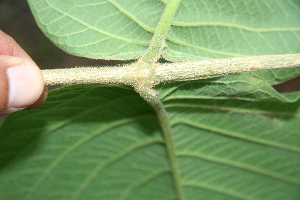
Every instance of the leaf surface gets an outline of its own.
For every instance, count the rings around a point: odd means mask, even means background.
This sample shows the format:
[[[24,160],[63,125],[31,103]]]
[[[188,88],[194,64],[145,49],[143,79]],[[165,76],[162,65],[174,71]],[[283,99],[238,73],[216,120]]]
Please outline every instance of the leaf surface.
[[[252,101],[266,101],[293,102],[300,97],[300,93],[294,93],[293,95],[283,94],[278,93],[274,88],[265,81],[263,80],[269,77],[264,78],[263,74],[260,74],[260,78],[253,77],[250,73],[246,74],[241,74],[208,79],[204,79],[193,81],[189,81],[177,83],[171,83],[162,85],[156,88],[163,88],[160,92],[163,98],[167,95],[169,99],[175,98],[186,99],[194,98],[199,99],[232,99]],[[272,78],[270,76],[270,81]]]
[[[207,58],[225,58],[223,57],[274,54],[296,53],[300,51],[300,2],[296,0],[264,0],[259,2],[243,0],[220,1],[216,0],[182,0],[166,38],[166,47],[161,55],[168,61],[197,60]],[[53,42],[69,53],[90,58],[105,59],[116,59],[123,60],[136,59],[146,51],[165,7],[171,1],[147,0],[143,1],[137,0],[79,0],[73,1],[47,0],[29,0],[30,7],[40,27]]]
[[[172,196],[172,184],[162,137],[157,120],[150,106],[131,90],[92,86],[84,86],[70,87],[52,92],[47,102],[41,109],[31,112],[25,112],[10,116],[7,122],[0,128],[1,150],[0,199],[123,199],[137,199],[141,195],[150,199],[165,198]],[[160,184],[165,185],[162,189]]]
[[[298,199],[300,195],[300,107],[300,93],[280,94],[270,87],[300,74],[299,69],[264,71],[188,82],[170,83],[157,87],[171,124],[171,141],[164,139],[157,117],[151,107],[137,94],[131,90],[98,85],[70,86],[51,92],[47,101],[39,110],[25,111],[10,115],[0,129],[0,199],[163,199],[288,199]],[[300,4],[298,0],[230,1],[213,1],[183,0],[173,20],[165,41],[166,46],[161,53],[164,58],[170,61],[193,60],[248,55],[291,53],[299,52],[300,14]],[[69,53],[92,58],[129,60],[138,58],[147,50],[164,9],[170,1],[147,0],[143,1],[135,0],[76,0],[72,1],[46,0],[29,0],[30,6],[40,27],[51,40]],[[174,145],[174,152],[169,152],[167,145]],[[173,161],[169,158],[170,153],[176,157]]]
[[[197,95],[181,98],[179,94],[175,99],[168,96],[164,97],[164,104],[170,117],[176,149],[177,160],[181,177],[182,188],[187,199],[290,199],[299,198],[299,160],[300,156],[299,147],[299,102],[289,105],[280,103],[258,102],[250,102],[238,100],[208,100],[198,99]]]
[[[261,79],[269,84],[274,85],[282,83],[288,80],[296,77],[300,75],[300,69],[298,68],[294,68],[292,69],[284,69],[274,70],[262,71],[252,72],[249,74],[253,75],[253,76]]]
[[[48,100],[39,110],[25,111],[10,115],[0,130],[0,155],[1,161],[0,184],[0,199],[177,199],[176,193],[165,145],[171,141],[164,141],[158,121],[152,109],[139,95],[128,89],[112,88],[94,85],[65,87],[51,92]],[[279,102],[275,103],[220,99],[200,99],[196,93],[187,99],[178,92],[176,98],[170,94],[162,97],[172,124],[172,136],[174,140],[176,160],[175,166],[179,171],[180,188],[185,199],[294,199],[299,197],[300,181],[300,160],[299,135],[300,101],[289,104]]]

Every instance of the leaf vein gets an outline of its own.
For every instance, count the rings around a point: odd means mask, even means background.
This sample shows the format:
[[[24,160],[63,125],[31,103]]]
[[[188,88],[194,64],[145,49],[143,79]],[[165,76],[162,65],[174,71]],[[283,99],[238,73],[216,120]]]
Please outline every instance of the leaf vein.
[[[163,143],[163,141],[161,140],[155,139],[157,140],[151,140],[145,141],[129,148],[126,150],[120,153],[116,156],[103,163],[98,164],[95,168],[90,174],[91,175],[87,176],[80,186],[77,191],[75,191],[72,199],[78,199],[80,195],[84,190],[92,181],[92,180],[96,178],[96,174],[100,172],[101,170],[115,162],[124,157],[128,155],[138,149],[155,144],[156,143]]]
[[[90,29],[108,36],[112,38],[113,38],[127,42],[132,43],[139,45],[145,46],[149,46],[149,43],[141,42],[142,41],[133,40],[115,35],[99,29],[94,27],[87,23],[77,18],[69,13],[67,13],[53,6],[47,1],[47,3],[49,6],[50,7],[57,12],[61,13],[61,14],[66,16],[75,21],[76,21],[81,24]]]
[[[245,26],[232,24],[218,23],[209,22],[209,23],[202,22],[198,23],[188,23],[176,22],[172,22],[173,27],[174,26],[185,27],[219,27],[232,28],[249,32],[263,33],[274,32],[300,32],[300,28],[270,28],[266,29],[256,28],[252,28]]]
[[[250,142],[272,147],[278,148],[289,151],[300,153],[300,148],[298,147],[272,141],[267,140],[259,138],[256,138],[240,134],[237,133],[232,131],[225,130],[220,128],[214,127],[208,125],[202,124],[198,122],[193,122],[186,120],[181,119],[177,119],[172,121],[172,126],[176,125],[177,124],[182,124],[186,125],[200,129],[202,129],[214,132],[215,133],[231,137],[238,139],[244,140]]]
[[[119,11],[123,13],[129,18],[137,24],[146,31],[150,33],[154,33],[155,30],[150,27],[149,27],[141,21],[139,20],[133,15],[128,12],[124,9],[118,4],[113,0],[109,0],[110,3],[116,7]]]
[[[134,189],[139,187],[156,178],[165,173],[170,173],[170,169],[162,169],[158,171],[154,173],[153,173],[146,177],[142,180],[138,182],[127,188],[128,189],[124,191],[120,199],[121,199],[123,200],[127,198]]]
[[[101,128],[102,129],[98,130],[87,136],[78,141],[74,144],[64,151],[53,160],[49,167],[45,169],[44,174],[44,175],[39,178],[34,185],[30,190],[29,197],[28,195],[26,199],[30,199],[30,198],[42,183],[56,166],[65,158],[76,149],[85,144],[86,143],[99,135],[104,133],[116,127],[126,124],[130,123],[146,116],[140,116],[133,118],[129,118],[117,121],[115,121],[111,124]]]
[[[292,177],[285,176],[277,172],[273,172],[269,170],[263,169],[253,166],[235,161],[236,162],[232,161],[226,159],[218,158],[211,156],[199,153],[200,152],[195,153],[183,151],[177,153],[178,157],[182,156],[183,157],[187,156],[188,157],[192,157],[201,159],[212,162],[229,166],[240,169],[246,170],[253,173],[272,178],[273,179],[279,180],[293,185],[300,186],[300,184],[299,180],[291,178]]]

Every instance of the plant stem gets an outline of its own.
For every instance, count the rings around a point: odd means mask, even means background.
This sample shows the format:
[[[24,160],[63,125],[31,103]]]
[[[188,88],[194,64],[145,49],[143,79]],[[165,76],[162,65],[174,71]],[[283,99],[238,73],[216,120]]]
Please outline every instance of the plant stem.
[[[181,1],[182,0],[171,0],[167,5],[156,29],[153,37],[149,46],[149,47],[146,52],[140,59],[146,62],[150,62],[152,63],[156,62],[159,58],[161,54],[161,50],[165,47],[165,39],[172,20],[176,12]]]
[[[157,64],[155,75],[153,79],[157,80],[161,83],[173,81],[182,81],[215,77],[220,76],[239,73],[248,72],[289,68],[295,68],[300,67],[300,53],[296,54],[270,55],[263,56],[241,57],[232,58],[226,59],[214,59],[202,61],[194,62],[187,62],[164,64]]]
[[[281,55],[269,55],[265,56],[243,57],[224,59],[214,59],[196,62],[185,62],[165,64],[160,64],[158,63],[152,64],[156,68],[151,76],[151,81],[147,81],[153,86],[162,83],[173,81],[184,81],[192,79],[201,79],[232,74],[265,70],[292,68],[300,68],[300,54],[285,54]],[[140,67],[138,62],[133,64],[117,67],[87,67],[66,69],[44,70],[42,71],[46,85],[51,85],[62,84],[60,85],[97,83],[108,84],[122,84],[133,85],[142,84],[147,78],[145,73],[136,73],[136,70]]]
[[[135,89],[155,110],[160,123],[165,140],[166,147],[169,160],[170,168],[174,183],[174,188],[178,199],[183,199],[183,196],[180,181],[175,150],[174,143],[172,135],[170,122],[165,109],[160,99],[157,91],[153,87],[158,80],[153,79],[156,72],[156,66],[155,64],[160,57],[161,56],[161,52],[165,45],[166,36],[170,26],[172,20],[177,10],[181,0],[170,0],[167,5],[155,31],[149,47],[146,52],[138,61],[139,64],[133,66],[137,75],[139,74],[142,78],[133,80],[133,85]]]
[[[42,71],[46,85],[60,85],[83,84],[100,83],[105,84],[117,84],[121,83],[131,85],[130,79],[132,79],[134,75],[131,70],[127,65],[122,67],[84,67],[64,69],[42,70]]]

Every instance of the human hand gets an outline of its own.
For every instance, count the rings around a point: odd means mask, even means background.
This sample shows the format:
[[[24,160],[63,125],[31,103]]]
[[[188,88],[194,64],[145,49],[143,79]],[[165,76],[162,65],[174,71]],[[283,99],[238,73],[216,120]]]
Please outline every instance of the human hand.
[[[47,96],[47,88],[44,84],[43,77],[39,68],[25,51],[17,44],[15,40],[0,30],[0,115],[8,114],[24,109],[33,109],[39,107],[45,100]]]

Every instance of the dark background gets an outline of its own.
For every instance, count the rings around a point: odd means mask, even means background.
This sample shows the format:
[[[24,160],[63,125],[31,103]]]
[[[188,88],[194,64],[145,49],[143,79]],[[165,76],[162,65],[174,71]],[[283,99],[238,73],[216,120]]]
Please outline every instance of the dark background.
[[[70,55],[64,52],[47,39],[40,30],[37,26],[29,8],[28,4],[26,0],[0,0],[0,29],[12,36],[33,59],[41,69],[62,68],[66,68],[80,66],[110,65],[117,64],[113,61],[94,60]],[[279,85],[274,87],[279,91],[282,92],[289,92],[296,91],[300,90],[300,77],[299,77],[284,84]],[[1,116],[0,121],[1,123]]]

